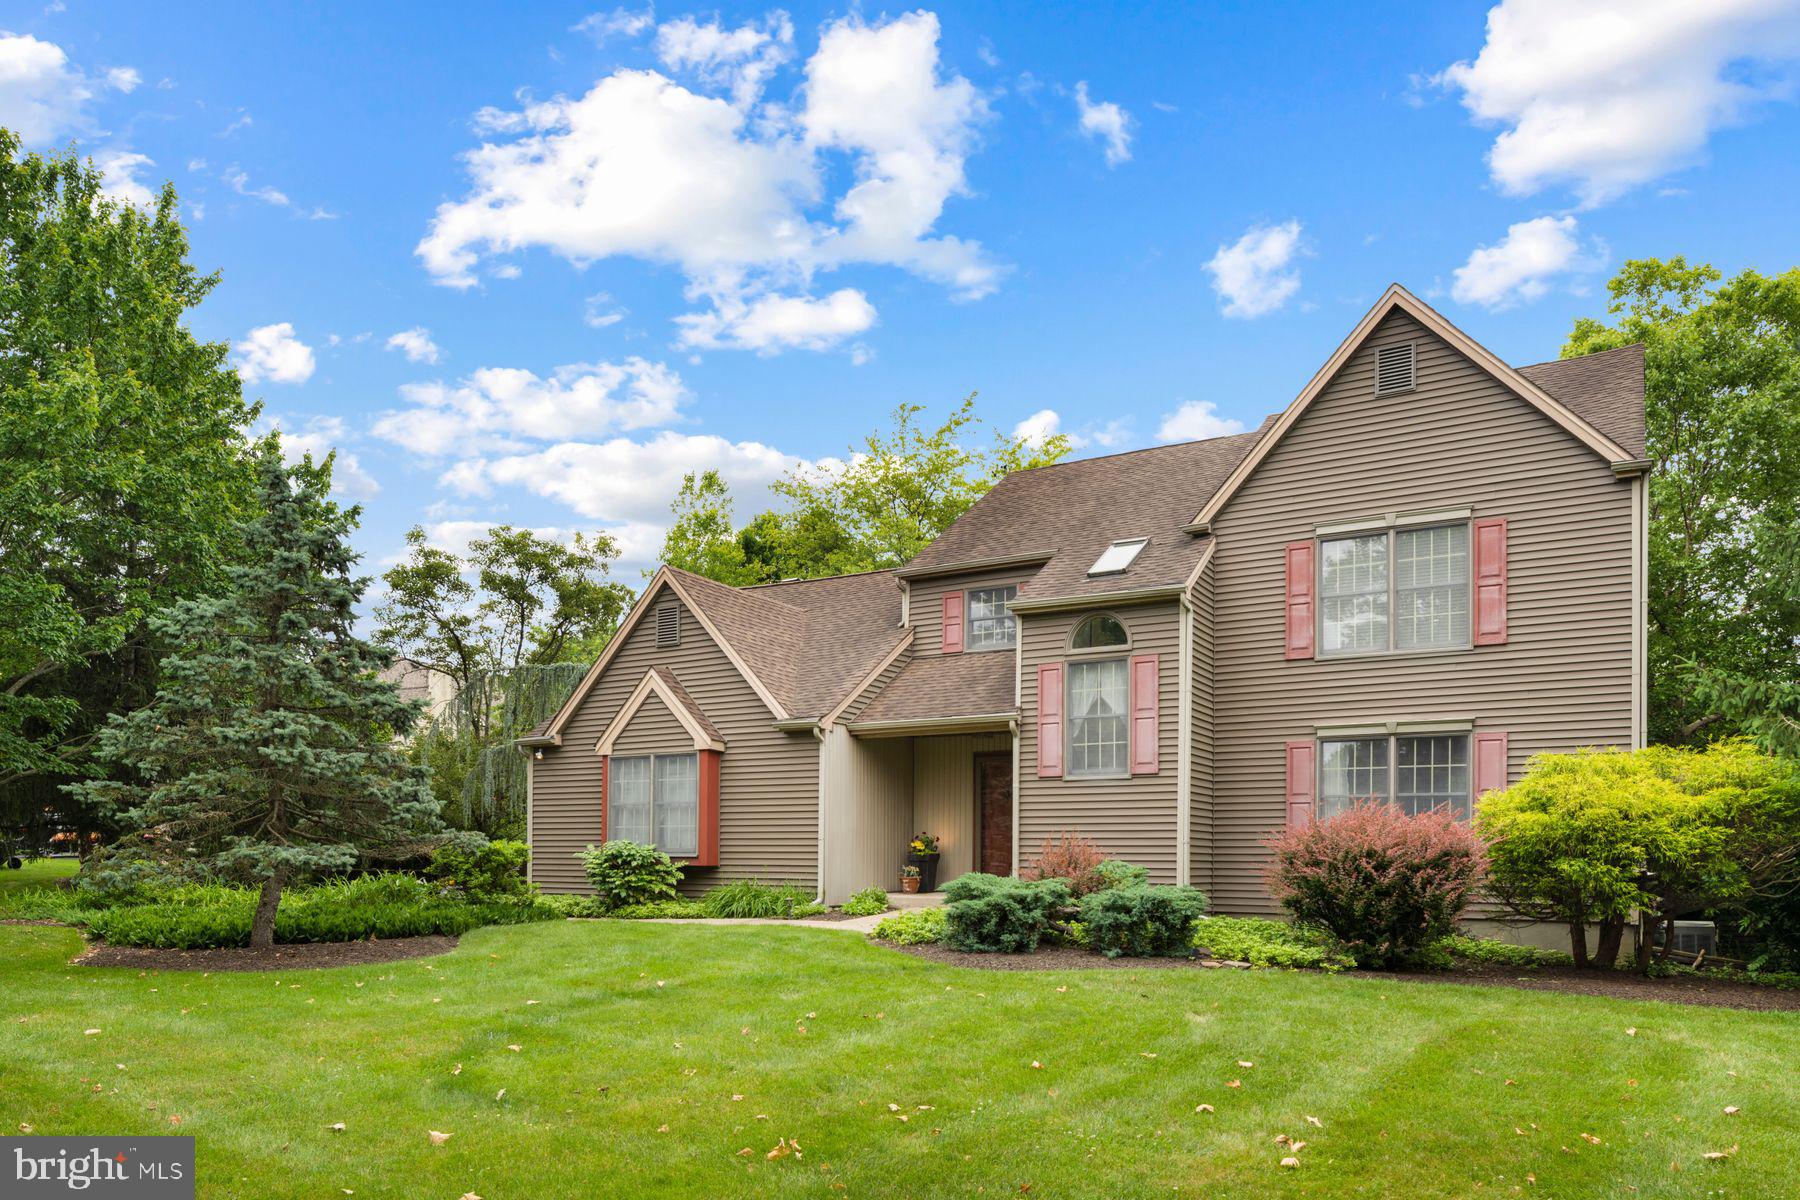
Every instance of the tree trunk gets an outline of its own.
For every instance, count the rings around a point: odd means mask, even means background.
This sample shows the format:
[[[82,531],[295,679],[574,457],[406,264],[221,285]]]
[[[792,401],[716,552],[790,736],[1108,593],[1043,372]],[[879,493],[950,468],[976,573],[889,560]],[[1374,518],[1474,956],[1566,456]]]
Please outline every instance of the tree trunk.
[[[276,915],[283,883],[284,872],[278,868],[264,882],[253,919],[250,944],[252,948],[267,948],[273,946]]]
[[[1596,966],[1609,969],[1616,966],[1625,927],[1624,918],[1614,917],[1601,922],[1594,960]]]
[[[1572,957],[1577,968],[1585,968],[1589,965],[1587,942],[1586,922],[1582,920],[1570,921],[1569,928]]]

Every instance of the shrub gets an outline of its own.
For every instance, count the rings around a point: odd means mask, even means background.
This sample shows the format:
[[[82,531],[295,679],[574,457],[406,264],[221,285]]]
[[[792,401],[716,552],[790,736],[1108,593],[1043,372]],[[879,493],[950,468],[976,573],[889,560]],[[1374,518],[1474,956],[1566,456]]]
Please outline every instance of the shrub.
[[[151,902],[175,887],[201,881],[198,869],[184,870],[151,854],[141,846],[125,842],[116,845],[97,848],[82,866],[72,885],[78,903],[84,907],[99,908]]]
[[[795,915],[795,909],[812,905],[813,893],[794,885],[767,885],[755,880],[741,880],[719,885],[709,890],[700,900],[708,916],[719,918],[789,918]]]
[[[589,845],[579,855],[586,875],[604,905],[608,908],[645,903],[675,897],[681,878],[680,870],[665,853],[653,847],[626,841],[612,840],[598,846]]]
[[[541,895],[537,898],[540,903],[562,918],[592,918],[608,915],[604,906],[597,897],[581,895],[557,894]]]
[[[841,906],[841,910],[845,915],[856,917],[874,915],[885,912],[888,907],[887,895],[884,890],[878,887],[869,887],[857,892]]]
[[[879,922],[872,933],[872,937],[902,945],[937,943],[945,938],[946,912],[942,906],[899,911]]]
[[[945,944],[957,950],[980,952],[1032,952],[1072,898],[1068,880],[1058,877],[1029,880],[1000,877],[982,873],[969,873],[945,884]]]
[[[1477,938],[1460,935],[1453,935],[1438,942],[1435,947],[1454,959],[1483,964],[1523,969],[1533,969],[1545,966],[1568,965],[1572,963],[1571,956],[1565,952],[1508,943],[1488,938]]]
[[[1109,885],[1099,872],[1100,865],[1106,861],[1104,853],[1092,839],[1067,832],[1044,840],[1035,864],[1022,870],[1021,877],[1029,881],[1061,879],[1067,882],[1071,895],[1077,898]]]
[[[1204,913],[1208,902],[1204,894],[1191,887],[1135,885],[1102,889],[1083,898],[1080,905],[1080,922],[1085,942],[1109,958],[1191,955],[1193,951],[1193,925]]]
[[[1148,885],[1149,873],[1146,868],[1120,859],[1108,859],[1099,863],[1095,869],[1103,888],[1113,888]]]
[[[1278,921],[1256,918],[1204,917],[1196,923],[1194,941],[1195,947],[1216,959],[1249,963],[1258,967],[1307,968],[1334,971],[1355,966],[1355,960],[1337,948],[1328,934]]]
[[[479,833],[459,832],[433,851],[428,876],[459,887],[472,899],[481,901],[525,895],[531,889],[525,878],[525,868],[529,858],[529,848],[524,842],[501,839],[490,841]]]
[[[706,917],[711,915],[700,901],[683,898],[654,901],[643,904],[623,906],[612,910],[595,914],[613,919],[689,919]]]
[[[1453,931],[1485,869],[1483,846],[1471,828],[1443,811],[1410,816],[1391,805],[1366,801],[1328,819],[1297,827],[1269,840],[1272,859],[1265,874],[1273,896],[1300,922],[1325,928],[1363,965],[1390,965],[1406,959]]]

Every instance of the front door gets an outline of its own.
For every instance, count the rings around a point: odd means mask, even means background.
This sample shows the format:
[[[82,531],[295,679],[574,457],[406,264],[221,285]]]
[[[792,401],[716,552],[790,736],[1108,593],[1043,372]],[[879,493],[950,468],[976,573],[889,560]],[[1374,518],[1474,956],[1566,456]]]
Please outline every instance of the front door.
[[[987,753],[975,755],[975,781],[978,816],[978,870],[1005,877],[1013,871],[1012,847],[1013,829],[1012,755],[1008,753]]]

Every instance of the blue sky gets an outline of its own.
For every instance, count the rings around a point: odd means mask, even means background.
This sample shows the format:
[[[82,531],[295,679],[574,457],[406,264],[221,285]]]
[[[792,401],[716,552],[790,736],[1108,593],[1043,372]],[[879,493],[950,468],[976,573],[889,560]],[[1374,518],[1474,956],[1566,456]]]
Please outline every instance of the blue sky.
[[[454,545],[487,522],[615,531],[633,569],[653,557],[668,501],[683,470],[720,466],[753,509],[780,470],[833,457],[904,401],[943,411],[973,389],[996,427],[1068,431],[1087,455],[1250,426],[1286,404],[1388,281],[1402,281],[1511,362],[1553,358],[1575,315],[1601,312],[1604,281],[1624,258],[1682,253],[1731,271],[1795,266],[1800,117],[1793,102],[1800,8],[1793,0],[1312,6],[962,5],[932,9],[358,4],[273,12],[261,5],[98,4],[0,4],[0,118],[38,148],[77,142],[127,200],[170,178],[187,206],[196,263],[224,280],[194,320],[200,336],[233,342],[251,391],[297,445],[340,447],[342,490],[366,506],[360,548],[378,571],[414,522]]]

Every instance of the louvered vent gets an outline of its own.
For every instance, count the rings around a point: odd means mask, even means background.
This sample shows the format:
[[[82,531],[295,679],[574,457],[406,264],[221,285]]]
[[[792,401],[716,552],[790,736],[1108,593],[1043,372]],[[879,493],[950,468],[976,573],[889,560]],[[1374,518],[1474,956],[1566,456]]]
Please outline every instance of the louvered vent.
[[[1416,385],[1416,369],[1415,346],[1411,343],[1381,347],[1377,353],[1377,364],[1376,395],[1380,395],[1413,390]]]
[[[680,610],[678,605],[672,602],[666,602],[659,606],[656,613],[656,645],[660,648],[677,646],[680,642]]]

